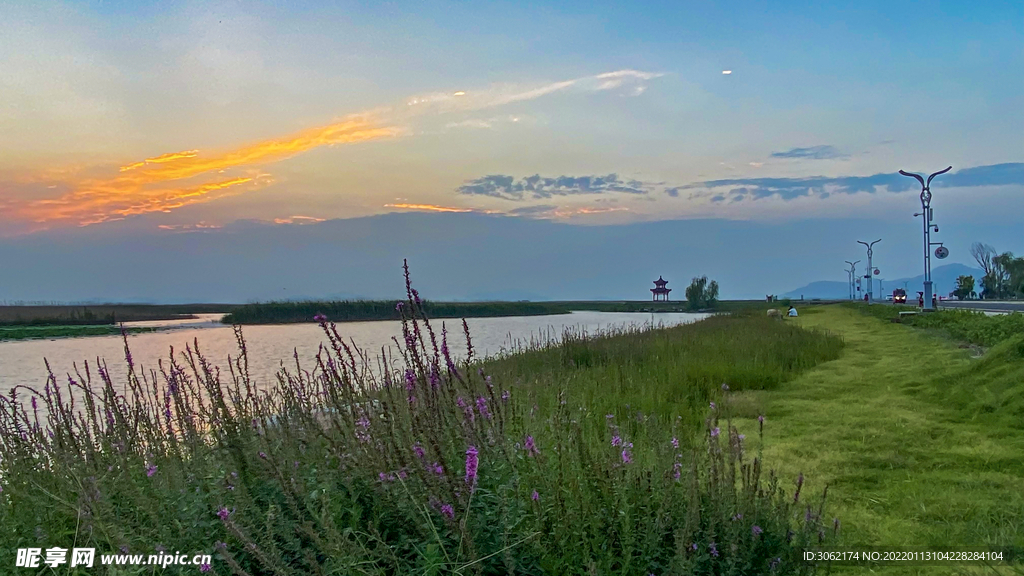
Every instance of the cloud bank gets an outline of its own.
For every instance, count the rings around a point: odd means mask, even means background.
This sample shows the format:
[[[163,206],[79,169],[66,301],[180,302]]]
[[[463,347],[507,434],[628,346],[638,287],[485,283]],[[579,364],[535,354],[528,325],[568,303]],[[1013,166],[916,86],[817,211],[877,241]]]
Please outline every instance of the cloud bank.
[[[690,184],[679,188],[702,191],[691,194],[695,197],[707,196],[715,203],[730,201],[756,200],[775,196],[787,201],[806,196],[826,198],[832,194],[874,193],[882,189],[892,193],[920,190],[920,185],[916,180],[892,172],[866,176],[783,178],[751,178],[714,180]],[[1024,163],[1006,163],[968,168],[954,173],[938,177],[933,183],[932,187],[970,187],[1008,185],[1024,185]]]
[[[611,193],[646,194],[650,191],[651,185],[635,180],[623,180],[615,173],[602,176],[569,176],[545,177],[534,175],[519,179],[506,175],[489,175],[468,181],[457,189],[460,194],[492,197],[515,201],[527,199],[547,199],[556,196],[591,195]]]

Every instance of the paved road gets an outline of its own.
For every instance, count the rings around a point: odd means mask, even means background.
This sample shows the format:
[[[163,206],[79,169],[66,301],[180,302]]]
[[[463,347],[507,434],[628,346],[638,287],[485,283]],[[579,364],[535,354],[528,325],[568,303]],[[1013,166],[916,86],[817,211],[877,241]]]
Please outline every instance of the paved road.
[[[1024,312],[1024,301],[989,301],[944,301],[940,303],[940,308],[958,308],[989,311],[1010,312]]]

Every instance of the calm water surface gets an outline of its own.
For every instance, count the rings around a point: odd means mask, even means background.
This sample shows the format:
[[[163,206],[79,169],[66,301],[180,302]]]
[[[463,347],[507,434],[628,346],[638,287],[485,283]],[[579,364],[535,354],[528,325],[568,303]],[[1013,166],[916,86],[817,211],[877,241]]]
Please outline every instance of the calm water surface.
[[[671,326],[703,319],[707,314],[575,312],[561,315],[466,319],[477,355],[493,355],[508,350],[517,343],[557,339],[567,327],[591,333],[630,326],[655,325]],[[61,380],[88,361],[92,369],[98,357],[105,360],[116,383],[125,379],[123,342],[120,336],[0,342],[0,393],[6,394],[13,386],[26,385],[40,389],[45,383],[47,374],[44,359],[48,360],[53,372]],[[218,323],[219,315],[202,315],[196,320],[134,322],[125,326],[158,327],[159,331],[128,336],[134,362],[147,370],[156,369],[158,359],[168,359],[172,346],[176,354],[197,339],[203,354],[227,376],[229,355],[234,358],[238,352],[232,328]],[[245,326],[244,331],[249,355],[250,373],[259,384],[273,383],[281,365],[294,369],[296,352],[305,369],[312,369],[317,351],[326,338],[317,324]],[[379,356],[383,348],[394,347],[392,337],[401,338],[401,325],[398,321],[344,322],[338,325],[339,333],[373,356]],[[460,319],[433,320],[439,339],[442,321],[448,326],[450,347],[455,356],[464,356],[465,346]]]

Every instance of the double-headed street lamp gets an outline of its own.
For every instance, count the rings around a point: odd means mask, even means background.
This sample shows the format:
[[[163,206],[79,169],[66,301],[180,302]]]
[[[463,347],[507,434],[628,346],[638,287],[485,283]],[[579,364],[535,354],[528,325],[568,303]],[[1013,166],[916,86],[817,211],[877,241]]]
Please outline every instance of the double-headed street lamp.
[[[850,299],[854,301],[854,280],[856,276],[855,271],[856,264],[860,262],[859,260],[854,262],[846,261],[845,262],[850,265],[850,269],[846,271],[850,274],[849,283]]]
[[[936,250],[936,257],[942,259],[948,255],[948,250],[939,243],[932,243],[929,238],[933,227],[935,232],[938,232],[938,227],[932,223],[933,215],[930,203],[932,196],[930,189],[930,183],[934,177],[947,172],[952,169],[952,165],[927,177],[927,181],[920,175],[899,170],[900,175],[912,177],[919,181],[922,187],[920,198],[922,206],[922,212],[913,216],[922,216],[924,232],[924,288],[923,309],[932,311],[931,247],[937,244],[940,248]]]
[[[872,289],[873,283],[873,270],[872,265],[873,245],[881,241],[881,239],[879,239],[870,243],[859,241],[857,242],[867,247],[867,266],[868,270],[864,277],[867,279],[867,298],[869,303],[872,303],[873,297]]]

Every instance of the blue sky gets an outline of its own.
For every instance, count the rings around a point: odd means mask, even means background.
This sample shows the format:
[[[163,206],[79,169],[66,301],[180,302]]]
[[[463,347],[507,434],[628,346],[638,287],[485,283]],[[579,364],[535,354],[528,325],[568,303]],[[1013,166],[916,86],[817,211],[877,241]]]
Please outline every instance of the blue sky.
[[[400,212],[453,212],[608,227],[687,219],[757,222],[782,227],[817,220],[873,219],[885,226],[909,226],[917,192],[893,175],[900,169],[929,173],[953,164],[954,171],[936,184],[936,211],[980,238],[987,227],[1024,226],[1024,7],[1018,2],[871,2],[597,3],[481,2],[472,3],[162,2],[0,2],[0,227],[0,236],[14,243],[47,243],[100,227],[112,234],[200,234],[214,245],[221,236],[205,234],[244,220],[282,227]],[[1010,236],[1001,249],[1024,251]],[[497,195],[493,182],[512,182]]]

